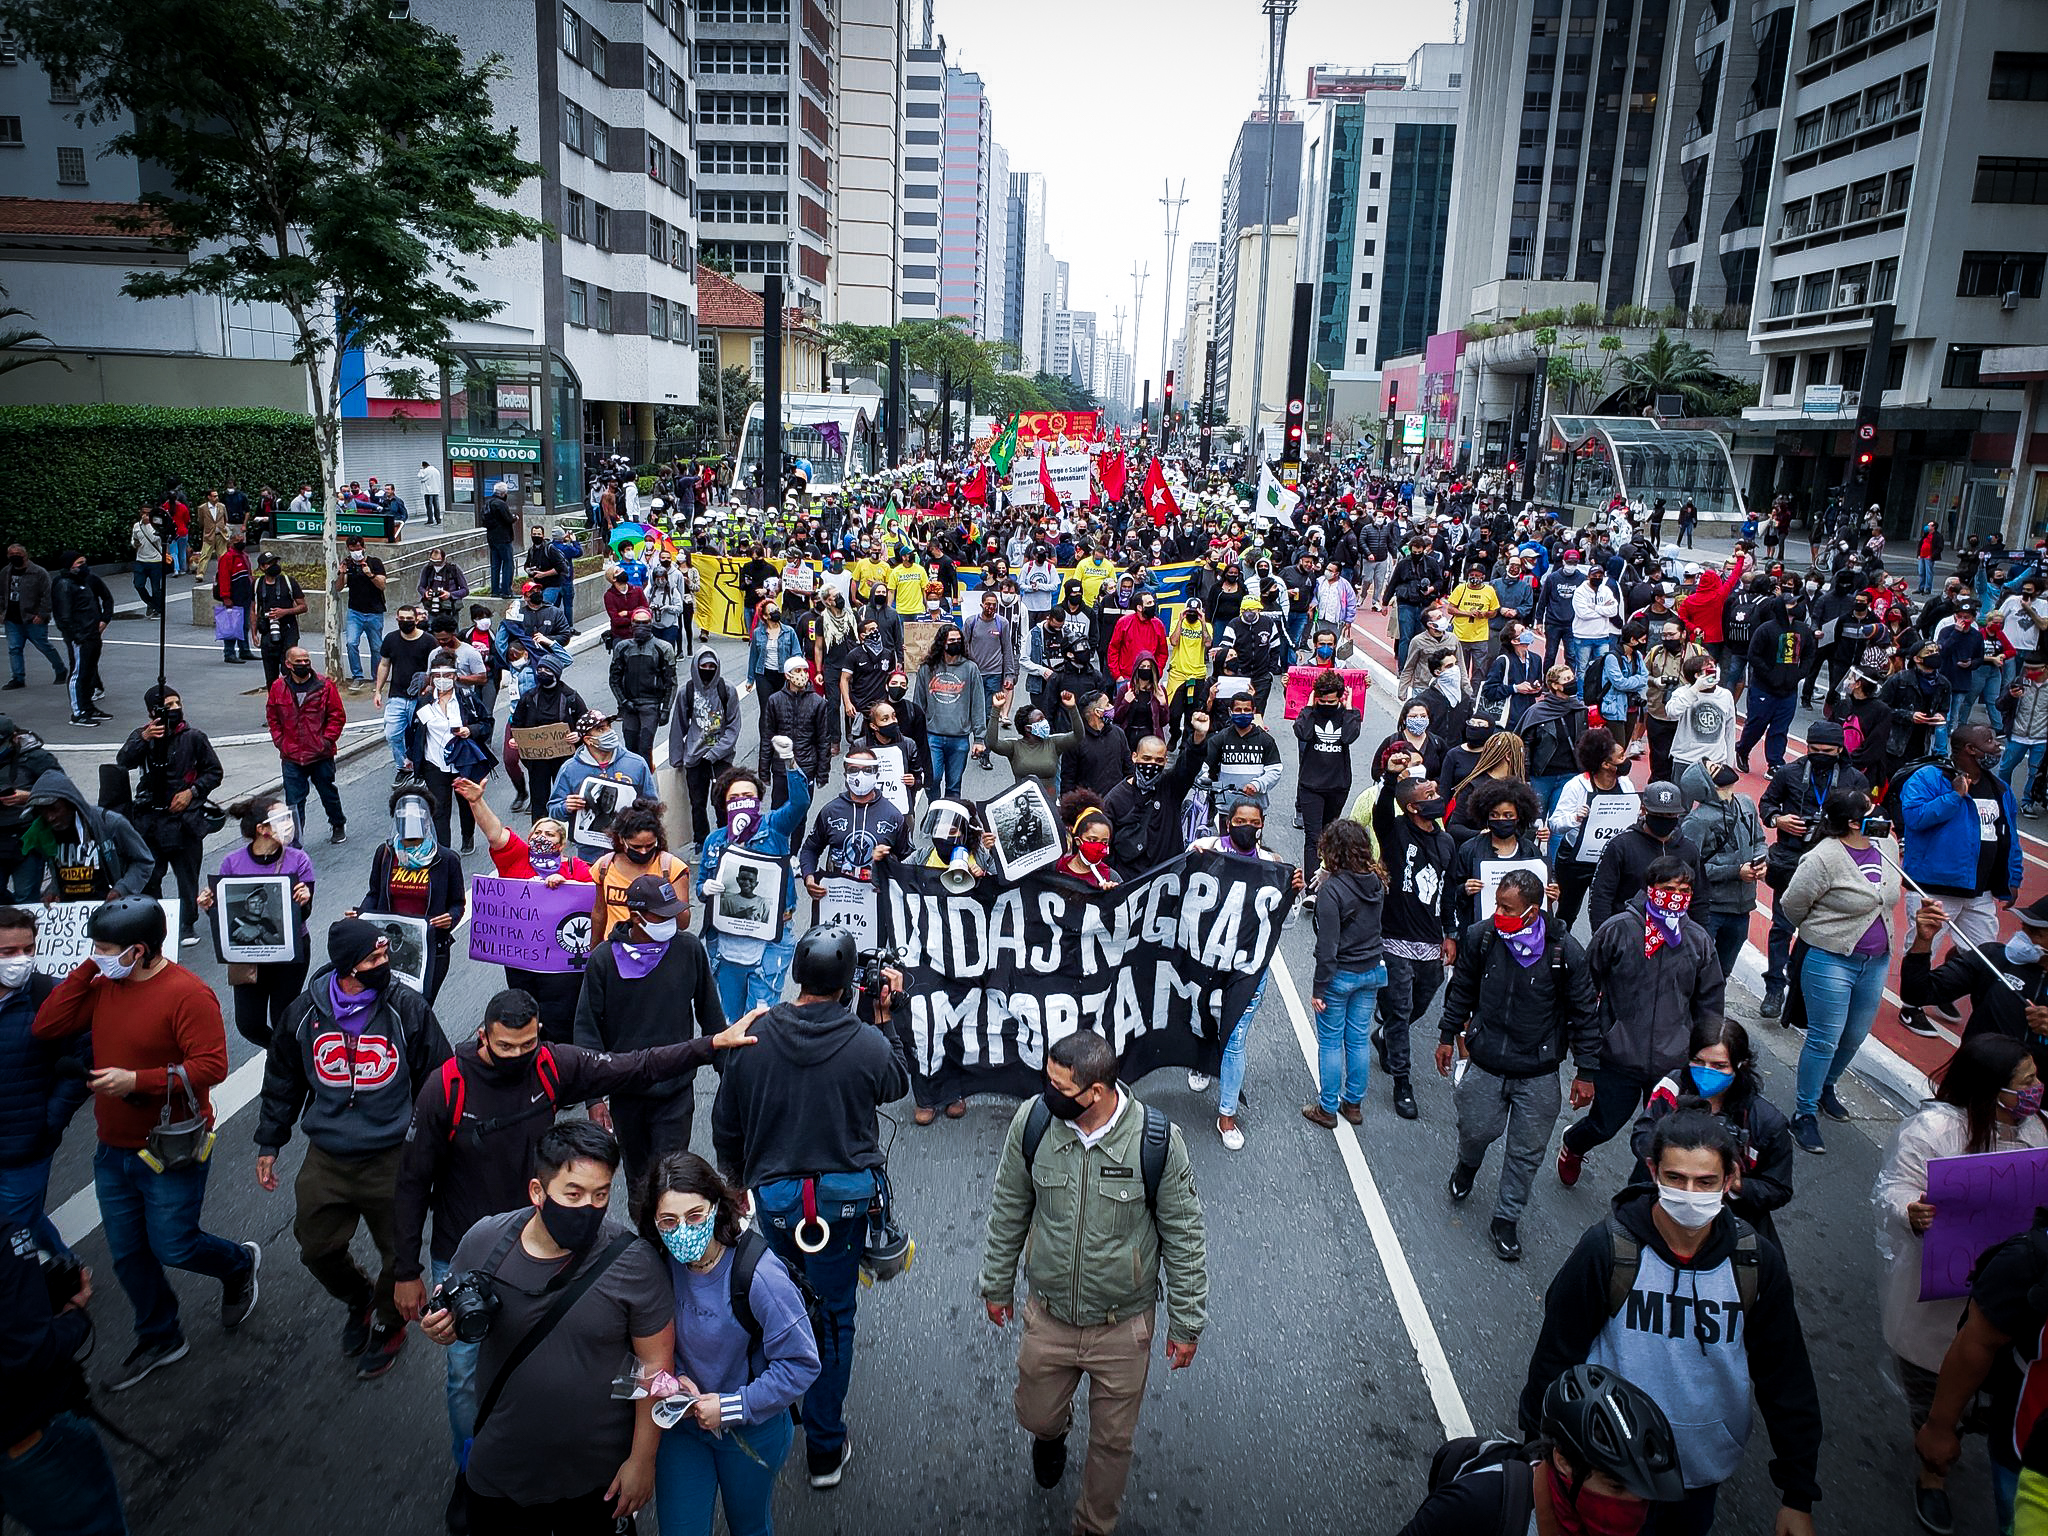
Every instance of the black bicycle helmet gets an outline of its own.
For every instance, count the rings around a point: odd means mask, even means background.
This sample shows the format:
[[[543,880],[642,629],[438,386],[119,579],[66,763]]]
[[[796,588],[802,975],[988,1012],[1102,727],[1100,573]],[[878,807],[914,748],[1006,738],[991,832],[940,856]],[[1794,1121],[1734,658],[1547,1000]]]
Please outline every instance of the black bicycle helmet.
[[[1639,1498],[1653,1502],[1675,1502],[1686,1497],[1676,1440],[1664,1412],[1648,1394],[1607,1367],[1584,1363],[1569,1369],[1546,1390],[1540,1429],[1576,1465],[1602,1473]]]
[[[130,894],[107,900],[94,910],[88,923],[91,940],[119,945],[123,950],[139,944],[160,952],[167,936],[167,925],[163,907],[154,899]]]
[[[849,991],[854,982],[857,963],[857,947],[852,935],[842,927],[813,927],[798,940],[793,956],[792,973],[800,992],[817,997],[840,996]]]

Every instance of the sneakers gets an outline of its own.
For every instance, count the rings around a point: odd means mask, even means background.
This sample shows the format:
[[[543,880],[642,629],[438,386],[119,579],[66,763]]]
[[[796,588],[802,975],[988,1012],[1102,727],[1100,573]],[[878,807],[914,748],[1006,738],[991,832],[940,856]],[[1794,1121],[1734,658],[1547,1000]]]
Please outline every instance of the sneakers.
[[[5,684],[0,686],[0,691],[8,691],[21,690],[26,688],[25,680],[21,678],[14,678]]]
[[[224,1283],[221,1306],[222,1323],[224,1328],[231,1331],[238,1327],[254,1310],[258,1300],[261,1257],[260,1247],[254,1240],[240,1244],[250,1255],[250,1268],[240,1279]]]
[[[340,1343],[342,1355],[352,1358],[359,1356],[370,1343],[374,1322],[374,1308],[365,1308],[359,1312],[351,1310],[348,1314],[341,1331]]]
[[[836,1488],[840,1484],[844,1470],[851,1457],[850,1441],[831,1451],[818,1451],[807,1447],[808,1477],[809,1485],[816,1490]]]
[[[180,947],[195,946],[200,942],[196,932],[189,931],[182,933],[179,941]]]
[[[1496,1254],[1504,1262],[1519,1262],[1522,1257],[1522,1249],[1519,1242],[1516,1222],[1494,1217],[1490,1225],[1489,1234]]]
[[[2030,799],[2023,803],[2021,810],[2021,816],[2032,819],[2039,819],[2044,813],[2043,804],[2039,801]],[[1942,1492],[1942,1490],[1920,1490],[1924,1493],[1931,1492]]]
[[[1338,1116],[1321,1108],[1319,1103],[1312,1101],[1302,1107],[1301,1113],[1304,1119],[1324,1130],[1334,1130],[1340,1122]]]
[[[1393,1104],[1396,1114],[1407,1120],[1417,1120],[1419,1113],[1409,1080],[1405,1077],[1395,1077],[1393,1088]]]
[[[1915,1007],[1901,1007],[1898,1018],[1901,1026],[1909,1032],[1924,1038],[1937,1039],[1942,1038],[1940,1029],[1926,1016],[1922,1009]]]
[[[71,725],[96,728],[102,723],[97,715],[73,713],[69,717]]]
[[[347,843],[347,836],[344,828],[338,827],[332,830],[330,838],[330,845],[338,846]]]
[[[1803,1150],[1813,1154],[1824,1154],[1826,1150],[1816,1116],[1808,1114],[1795,1117],[1792,1128],[1794,1139]]]
[[[1849,1122],[1853,1118],[1849,1110],[1839,1097],[1834,1086],[1830,1085],[1823,1089],[1818,1102],[1820,1111],[1831,1119],[1842,1122]]]
[[[1472,1192],[1478,1171],[1477,1167],[1460,1163],[1455,1165],[1447,1185],[1449,1196],[1455,1202],[1464,1202]]]
[[[1067,1435],[1063,1434],[1054,1438],[1034,1437],[1031,1452],[1033,1478],[1038,1486],[1048,1490],[1056,1488],[1062,1480],[1068,1461]]]
[[[1778,1018],[1782,1014],[1784,999],[1784,988],[1782,984],[1773,984],[1767,983],[1766,992],[1759,1006],[1759,1015],[1764,1018]]]
[[[1220,1138],[1226,1150],[1234,1152],[1242,1150],[1246,1141],[1245,1135],[1237,1123],[1235,1117],[1219,1117],[1216,1123]]]
[[[398,1328],[387,1330],[381,1327],[374,1328],[370,1334],[366,1347],[359,1357],[356,1374],[358,1380],[374,1380],[389,1372],[395,1365],[405,1343],[406,1329],[402,1323]]]
[[[1583,1169],[1584,1155],[1572,1152],[1567,1146],[1560,1145],[1555,1167],[1561,1184],[1568,1188],[1575,1187],[1579,1181]]]
[[[1209,1075],[1190,1070],[1187,1075],[1188,1086],[1191,1091],[1200,1092],[1204,1091],[1210,1087],[1213,1080]]]
[[[106,1383],[110,1391],[124,1391],[134,1387],[156,1369],[183,1359],[189,1352],[189,1344],[181,1337],[173,1342],[156,1344],[139,1344],[131,1351],[114,1377]]]
[[[1954,1028],[1960,1029],[1964,1022],[1963,1017],[1950,1006],[1934,1003],[1922,1004],[1923,1012]]]

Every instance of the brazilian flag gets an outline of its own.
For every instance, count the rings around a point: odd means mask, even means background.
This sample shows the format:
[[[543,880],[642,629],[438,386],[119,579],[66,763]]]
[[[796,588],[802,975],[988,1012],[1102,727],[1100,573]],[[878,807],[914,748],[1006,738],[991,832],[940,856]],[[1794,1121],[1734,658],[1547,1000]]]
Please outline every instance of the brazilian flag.
[[[993,445],[990,452],[990,461],[998,475],[1006,477],[1010,474],[1012,464],[1018,445],[1016,420],[1013,416],[1007,424],[1003,433]]]

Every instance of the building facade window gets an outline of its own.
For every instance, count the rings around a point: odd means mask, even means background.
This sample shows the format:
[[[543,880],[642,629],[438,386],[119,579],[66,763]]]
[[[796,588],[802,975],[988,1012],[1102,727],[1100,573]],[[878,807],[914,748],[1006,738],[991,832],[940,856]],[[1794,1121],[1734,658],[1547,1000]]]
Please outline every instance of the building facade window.
[[[788,71],[788,49],[786,44],[699,42],[696,46],[697,74],[787,75]]]
[[[24,142],[21,117],[17,116],[0,116],[0,147],[21,147]]]
[[[694,317],[688,307],[680,301],[671,301],[669,307],[670,311],[668,336],[671,341],[686,345],[693,344]]]
[[[56,153],[57,179],[60,184],[81,186],[88,184],[86,169],[85,153],[82,147],[59,147]]]
[[[787,223],[787,195],[780,192],[722,192],[700,191],[697,198],[699,221],[710,222],[772,225]]]
[[[700,335],[697,345],[700,367],[716,368],[719,362],[718,351],[718,338],[714,335]]]
[[[583,109],[576,102],[565,100],[563,104],[563,115],[562,138],[567,147],[579,153],[585,151],[585,126]]]
[[[610,290],[598,288],[593,290],[593,324],[598,331],[608,333],[612,330],[612,294]]]
[[[560,45],[562,52],[580,61],[582,45],[582,20],[575,11],[565,6],[560,10]]]
[[[1992,100],[2048,101],[2048,53],[1994,53],[1988,96]]]
[[[2000,297],[2015,291],[2024,299],[2041,297],[2044,262],[2044,253],[1966,251],[1961,259],[1957,297]]]
[[[567,323],[580,328],[588,326],[588,290],[586,284],[580,281],[572,280],[567,283]]]
[[[587,200],[583,195],[573,192],[564,192],[564,233],[567,238],[581,242],[588,239]]]
[[[606,123],[592,118],[589,123],[589,157],[600,165],[609,168],[611,163],[610,158],[609,128]]]
[[[1977,164],[1973,201],[1978,203],[2037,204],[2048,203],[2048,159],[1995,156],[1979,156]]]
[[[646,167],[648,177],[657,183],[663,182],[667,164],[666,145],[651,135],[646,137]]]
[[[605,204],[593,204],[593,243],[602,250],[612,250],[611,235],[611,211]]]
[[[599,81],[608,83],[609,59],[608,54],[609,44],[602,34],[592,31],[588,33],[590,41],[587,61],[590,71]]]
[[[722,143],[701,143],[698,147],[698,172],[700,176],[731,175],[780,176],[787,172],[787,145]]]
[[[788,0],[698,0],[697,13],[700,24],[735,25],[786,26],[789,20]]]
[[[651,296],[648,300],[648,334],[653,339],[667,339],[667,305],[665,300]]]
[[[782,242],[706,241],[700,246],[703,258],[714,265],[722,265],[735,274],[787,274],[787,248]]]
[[[789,123],[787,95],[756,93],[704,92],[698,97],[698,115],[700,122],[715,125],[785,126]]]

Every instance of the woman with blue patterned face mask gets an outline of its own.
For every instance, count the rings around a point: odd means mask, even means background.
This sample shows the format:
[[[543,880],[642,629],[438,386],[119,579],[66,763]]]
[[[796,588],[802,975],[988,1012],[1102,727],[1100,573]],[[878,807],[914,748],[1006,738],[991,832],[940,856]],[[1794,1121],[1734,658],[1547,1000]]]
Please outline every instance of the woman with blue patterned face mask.
[[[645,1384],[663,1431],[656,1461],[656,1498],[661,1536],[709,1531],[718,1502],[723,1501],[729,1529],[769,1532],[775,1485],[794,1438],[790,1411],[819,1373],[819,1355],[804,1297],[762,1235],[744,1230],[740,1197],[701,1156],[679,1151],[662,1159],[651,1178],[641,1218],[641,1233],[663,1250],[673,1290],[676,1348],[674,1371]]]

